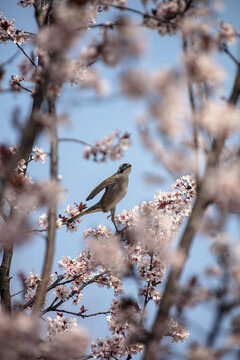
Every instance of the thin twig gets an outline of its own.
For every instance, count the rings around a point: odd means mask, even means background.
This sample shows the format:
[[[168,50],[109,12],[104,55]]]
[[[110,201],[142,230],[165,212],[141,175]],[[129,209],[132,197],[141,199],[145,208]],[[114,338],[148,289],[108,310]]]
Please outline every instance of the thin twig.
[[[17,46],[27,58],[31,63],[34,67],[38,67],[37,66],[29,56],[24,50],[17,42],[16,44]]]
[[[91,279],[85,283],[82,284],[78,289],[79,290],[74,290],[71,292],[66,300],[61,300],[56,304],[52,307],[48,306],[45,310],[42,311],[42,315],[50,311],[54,311],[58,309],[58,307],[62,305],[63,303],[71,298],[77,293],[81,291],[87,286],[95,282],[100,277],[106,274],[109,271],[103,271],[98,274],[97,274]]]
[[[234,62],[238,67],[240,64],[240,63],[237,59],[230,51],[225,43],[224,42],[221,46],[221,48],[228,56],[229,54],[229,56]]]
[[[69,311],[62,309],[58,309],[54,311],[70,314],[76,316],[81,316],[79,317],[86,318],[91,317],[99,315],[108,315],[110,312],[111,311],[99,312],[91,314],[83,314],[80,312],[76,313],[76,312]]]
[[[85,146],[88,146],[97,150],[95,147],[96,146],[91,145],[86,142],[79,139],[73,138],[58,138],[58,142],[73,142],[78,143]]]
[[[18,295],[26,291],[25,290],[25,289],[19,291],[18,292],[11,295],[11,297],[17,296]]]

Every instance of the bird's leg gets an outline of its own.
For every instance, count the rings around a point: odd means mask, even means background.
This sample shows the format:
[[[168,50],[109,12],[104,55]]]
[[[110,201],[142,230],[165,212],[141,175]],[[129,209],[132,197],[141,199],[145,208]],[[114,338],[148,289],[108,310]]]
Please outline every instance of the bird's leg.
[[[110,210],[111,214],[111,219],[114,225],[117,232],[118,232],[118,229],[115,222],[115,213],[116,207],[115,207]]]

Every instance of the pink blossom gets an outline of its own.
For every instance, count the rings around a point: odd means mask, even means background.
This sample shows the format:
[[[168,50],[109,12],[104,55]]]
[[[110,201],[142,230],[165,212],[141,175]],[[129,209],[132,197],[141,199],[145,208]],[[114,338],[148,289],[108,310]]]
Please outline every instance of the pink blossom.
[[[45,336],[47,337],[45,338],[51,338],[55,336],[64,332],[68,332],[78,327],[76,318],[73,318],[69,320],[65,319],[65,318],[62,313],[58,313],[56,318],[54,319],[53,319],[50,317],[47,318],[48,324],[48,330]]]
[[[42,228],[46,229],[48,226],[48,216],[45,212],[44,214],[40,215],[37,221],[37,224]]]
[[[189,52],[183,56],[183,63],[186,68],[187,74],[191,80],[191,81],[199,83],[203,83],[207,81],[209,83],[213,86],[217,86],[223,83],[223,79],[224,81],[226,76],[222,67],[218,64],[215,61],[211,55],[203,53],[202,54],[191,52]]]
[[[187,329],[183,326],[173,321],[173,319],[170,319],[168,323],[168,326],[170,334],[172,338],[172,342],[179,342],[177,341],[185,342],[188,338],[190,334]]]
[[[86,331],[83,327],[76,326],[72,323],[68,329],[63,321],[58,321],[58,326],[63,325],[61,331],[54,336],[51,336],[50,339],[46,339],[40,346],[41,356],[47,359],[52,360],[57,360],[76,359],[81,358],[86,355],[89,338]]]
[[[26,357],[30,357],[35,358],[40,356],[39,345],[41,341],[40,336],[40,326],[39,322],[36,317],[31,316],[25,313],[19,313],[7,314],[2,310],[0,316],[0,358],[3,359],[13,360],[14,359],[26,359]]]
[[[61,228],[63,224],[63,220],[60,218],[59,217],[56,221],[56,229],[59,229],[57,230],[61,229]]]
[[[29,301],[34,295],[38,285],[41,280],[41,279],[40,275],[35,274],[32,272],[31,271],[25,281],[26,288],[26,292],[25,297],[26,301]]]
[[[36,145],[33,149],[34,155],[32,155],[32,160],[33,158],[35,162],[40,162],[45,163],[47,156],[46,152],[42,148],[38,148]]]
[[[232,24],[226,23],[222,21],[221,24],[221,28],[220,33],[221,39],[225,41],[230,44],[233,44],[235,41],[237,37],[237,33],[236,30]]]
[[[26,162],[23,158],[18,164],[18,169],[20,172],[24,172],[26,168],[27,167]]]
[[[101,238],[92,238],[88,241],[87,245],[91,253],[93,261],[98,265],[101,265],[105,269],[119,272],[123,271],[125,267],[123,255],[121,250],[121,246],[119,240],[119,238],[113,235],[110,238],[109,234],[106,238],[103,234]]]
[[[134,98],[138,98],[143,96],[148,90],[150,85],[149,83],[147,74],[142,71],[138,69],[137,69],[124,73],[121,77],[121,86],[123,93],[130,97]]]
[[[20,84],[23,80],[24,82],[24,78],[22,75],[21,77],[17,75],[15,76],[12,75],[11,78],[10,85],[12,89],[12,90],[17,91],[21,91],[21,84]]]
[[[130,139],[130,134],[126,133],[120,136],[120,132],[116,131],[114,134],[105,135],[103,140],[93,142],[96,144],[93,147],[87,146],[84,151],[84,156],[87,160],[92,156],[94,161],[104,161],[108,158],[112,160],[118,160],[123,157],[125,152],[131,144]]]
[[[34,0],[18,0],[18,5],[23,7],[24,8],[29,6],[33,6],[34,4]]]
[[[65,285],[61,285],[59,286],[54,290],[54,294],[56,295],[58,299],[65,301],[66,301],[69,295],[69,290],[67,286]]]
[[[11,40],[18,44],[20,44],[24,43],[28,40],[29,36],[28,34],[23,31],[18,30],[16,29],[14,24],[15,20],[13,19],[9,19],[5,17],[3,19],[2,14],[1,12],[0,15],[0,43],[5,43]]]

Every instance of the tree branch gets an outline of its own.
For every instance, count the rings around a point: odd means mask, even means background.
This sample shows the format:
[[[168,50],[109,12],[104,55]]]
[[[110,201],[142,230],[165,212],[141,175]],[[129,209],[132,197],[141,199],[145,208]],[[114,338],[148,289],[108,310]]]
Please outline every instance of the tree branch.
[[[81,316],[79,317],[86,318],[91,317],[99,315],[107,315],[111,312],[107,311],[103,312],[99,312],[91,314],[81,314],[81,312],[78,313],[69,311],[62,309],[57,309],[59,310],[54,310],[56,311],[69,314],[76,316]]]
[[[53,260],[55,245],[56,221],[56,203],[54,202],[49,205],[48,220],[48,234],[47,239],[45,259],[42,274],[42,280],[36,293],[36,299],[33,310],[34,313],[39,313],[44,303],[47,290],[47,286],[49,281],[52,264]],[[57,129],[57,124],[56,115],[55,104],[53,100],[48,100],[49,108],[49,112],[52,116],[51,133],[51,171],[51,180],[57,180],[58,170],[58,152]]]
[[[10,284],[10,277],[9,277],[12,258],[13,252],[13,247],[8,248],[10,249],[5,249],[3,255],[3,257],[0,269],[0,288],[1,302],[3,307],[6,311],[11,312],[11,305]]]
[[[97,274],[91,279],[85,283],[82,284],[78,289],[79,290],[73,290],[68,297],[67,300],[60,300],[58,303],[51,307],[51,306],[48,307],[42,311],[42,315],[43,315],[48,312],[57,310],[59,306],[61,306],[63,303],[71,298],[77,293],[81,291],[87,286],[93,283],[101,276],[102,276],[108,272],[109,271],[103,271],[98,274]]]
[[[25,56],[30,62],[34,67],[38,67],[37,66],[34,62],[25,51],[17,42],[16,44],[17,46],[22,52]]]

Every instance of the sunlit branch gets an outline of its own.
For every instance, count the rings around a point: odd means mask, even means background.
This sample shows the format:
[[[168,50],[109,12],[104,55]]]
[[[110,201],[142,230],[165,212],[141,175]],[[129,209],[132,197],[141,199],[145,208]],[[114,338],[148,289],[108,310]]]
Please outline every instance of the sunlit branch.
[[[80,312],[76,313],[78,312],[73,312],[62,309],[57,309],[59,310],[54,310],[56,311],[69,314],[76,316],[81,316],[79,317],[85,318],[92,317],[100,315],[107,315],[111,312],[107,311],[103,312],[99,312],[91,314],[83,314]]]

